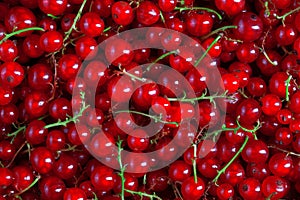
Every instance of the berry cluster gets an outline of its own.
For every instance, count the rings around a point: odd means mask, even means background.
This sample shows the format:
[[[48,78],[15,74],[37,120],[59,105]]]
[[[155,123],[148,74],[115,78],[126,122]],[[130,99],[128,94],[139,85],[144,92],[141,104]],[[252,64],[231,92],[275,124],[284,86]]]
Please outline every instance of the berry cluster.
[[[85,200],[89,199],[114,200],[153,200],[241,199],[252,200],[298,199],[300,193],[300,2],[295,0],[74,0],[2,0],[0,4],[0,199],[47,200]]]

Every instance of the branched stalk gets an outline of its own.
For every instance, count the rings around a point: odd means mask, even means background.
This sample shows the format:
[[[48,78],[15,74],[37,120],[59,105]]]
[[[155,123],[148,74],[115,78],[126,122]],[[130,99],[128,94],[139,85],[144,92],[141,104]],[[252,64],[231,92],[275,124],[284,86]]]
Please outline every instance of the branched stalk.
[[[67,126],[68,123],[73,122],[75,123],[79,121],[77,120],[82,116],[84,111],[90,106],[88,104],[87,106],[84,99],[85,97],[85,93],[83,92],[81,92],[82,105],[81,106],[79,113],[72,117],[67,117],[65,121],[58,120],[56,123],[46,125],[45,128],[46,129],[47,129],[59,126]]]
[[[88,0],[83,0],[83,1],[79,10],[75,18],[74,17],[74,21],[72,25],[68,31],[66,33],[65,31],[65,36],[63,41],[65,42],[69,37],[73,30],[76,30],[76,25],[78,21],[81,16],[83,10],[87,1]]]
[[[281,16],[276,16],[277,19],[281,19],[284,25],[285,19],[286,17],[300,10],[300,7],[298,7],[288,12]]]
[[[15,35],[17,35],[24,32],[33,31],[44,31],[44,29],[39,27],[28,27],[30,28],[26,28],[19,30],[13,32],[8,34],[5,34],[5,37],[0,41],[0,45],[1,44],[5,41],[11,37]]]
[[[177,128],[179,125],[179,123],[177,122],[170,122],[162,120],[162,115],[158,116],[155,116],[140,112],[131,110],[120,110],[115,112],[113,112],[117,114],[120,113],[129,113],[138,114],[143,116],[148,117],[154,120],[155,123],[162,122],[160,123],[168,124],[172,124],[176,126]]]
[[[232,100],[237,100],[233,97],[229,96],[227,96],[228,91],[224,92],[224,94],[218,95],[206,96],[207,94],[207,90],[205,90],[205,91],[200,97],[190,98],[186,98],[186,95],[183,96],[185,97],[179,98],[167,98],[168,101],[172,101],[187,102],[193,103],[200,100],[210,100],[208,101],[212,102],[215,100],[213,99],[224,98]]]
[[[153,194],[149,194],[142,192],[134,191],[126,189],[125,190],[125,191],[131,194],[140,196],[141,198],[144,197],[150,198],[152,200],[156,200],[154,199],[160,200],[164,200],[158,196],[154,193]]]
[[[120,194],[121,200],[125,200],[125,180],[124,173],[126,168],[127,167],[123,165],[122,160],[122,154],[121,156],[123,148],[122,147],[122,140],[120,140],[117,142],[118,150],[118,161],[120,169],[119,175],[121,179],[121,192]]]
[[[192,8],[184,7],[177,7],[173,10],[179,10],[179,12],[181,12],[187,10],[203,10],[214,14],[220,19],[218,20],[222,20],[222,16],[217,12],[215,10],[204,7],[190,7]]]
[[[288,155],[294,155],[292,156],[300,157],[300,154],[293,152],[288,151],[284,149],[280,148],[276,146],[271,145],[267,147],[270,148],[278,150],[287,154]]]
[[[245,140],[238,152],[234,155],[232,159],[219,171],[218,172],[217,176],[214,178],[212,182],[216,184],[217,184],[217,182],[219,178],[226,170],[236,159],[238,157],[245,147],[249,140],[249,138],[250,137],[246,136]]]

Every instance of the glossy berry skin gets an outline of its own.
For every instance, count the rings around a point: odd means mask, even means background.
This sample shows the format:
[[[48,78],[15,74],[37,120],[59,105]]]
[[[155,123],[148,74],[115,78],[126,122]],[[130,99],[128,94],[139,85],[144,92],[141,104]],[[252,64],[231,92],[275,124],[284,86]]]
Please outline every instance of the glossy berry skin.
[[[159,20],[160,16],[160,12],[159,9],[153,2],[149,1],[142,1],[136,11],[136,15],[138,22],[139,22],[147,26],[151,25],[155,23]]]
[[[192,172],[192,167],[183,161],[176,161],[170,165],[168,172],[168,176],[174,181],[183,181],[188,178],[189,178]]]
[[[63,45],[63,39],[62,34],[56,31],[48,31],[41,35],[40,40],[40,48],[44,51],[50,53],[56,52],[57,51],[61,49]]]
[[[58,98],[54,100],[49,104],[49,112],[50,116],[56,120],[64,120],[69,116],[71,116],[72,112],[71,104],[70,101],[65,98]]]
[[[297,92],[291,96],[289,104],[289,110],[295,113],[300,113],[300,93],[299,91]]]
[[[275,195],[272,195],[271,200],[279,199],[284,197],[287,193],[289,190],[289,186],[286,180],[277,176],[269,176],[263,180],[262,185],[262,191],[265,197],[269,197],[272,193],[273,194]]]
[[[239,194],[246,200],[256,199],[260,197],[262,193],[261,190],[261,184],[257,179],[253,178],[248,178],[244,180],[239,184],[238,191],[239,189]]]
[[[45,142],[47,134],[48,134],[48,130],[44,128],[46,125],[43,121],[39,120],[32,120],[28,125],[25,131],[25,137],[29,144],[30,143],[32,145],[40,144],[44,142]]]
[[[274,74],[273,74],[269,81],[269,88],[271,93],[278,95],[278,97],[283,98],[287,97],[286,96],[286,91],[287,85],[286,80],[288,79],[288,75],[284,72],[278,72]],[[293,94],[295,87],[293,83],[291,81],[288,86],[288,90],[290,95]]]
[[[33,172],[29,167],[25,166],[17,166],[12,169],[12,170],[14,174],[14,178],[15,178],[13,185],[14,187],[17,191],[21,191],[28,187],[34,180],[34,177]]]
[[[19,112],[17,107],[15,106],[17,105],[11,104],[7,104],[9,105],[1,106],[0,107],[0,120],[5,124],[11,124],[17,122],[17,120],[19,116]]]
[[[237,29],[234,29],[234,33],[237,38],[242,40],[246,42],[251,42],[257,40],[261,35],[263,31],[263,25],[262,21],[256,14],[249,12],[243,12],[245,13],[241,13],[234,18],[233,24],[237,26]]]
[[[105,56],[107,60],[111,63],[116,66],[121,65],[128,65],[132,61],[134,57],[134,53],[132,49],[132,45],[128,42],[122,39],[115,39],[107,44],[105,48]]]
[[[101,166],[94,169],[90,177],[91,179],[92,184],[95,188],[97,190],[108,191],[112,189],[114,187],[117,175],[115,174],[114,174],[113,170],[105,166]]]
[[[23,42],[22,49],[27,56],[31,58],[37,58],[43,55],[44,53],[40,46],[40,35],[35,34],[31,34],[25,38]]]
[[[236,52],[236,55],[239,60],[240,61],[246,63],[251,63],[255,61],[258,58],[259,54],[259,50],[254,42],[248,42],[240,45]]]
[[[30,94],[27,95],[24,101],[25,105],[25,108],[28,114],[33,117],[40,117],[48,112],[48,98],[46,95],[46,94],[39,92],[35,91]]]
[[[281,109],[282,105],[280,98],[276,95],[272,94],[268,94],[261,98],[262,107],[261,108],[263,113],[267,115],[276,115],[279,111]]]
[[[231,0],[215,0],[215,3],[218,9],[223,11],[229,16],[233,16],[238,14],[244,9],[246,0],[237,0],[239,1]]]
[[[186,24],[187,30],[191,35],[199,37],[207,34],[211,31],[213,24],[213,20],[211,16],[208,12],[204,12],[200,13],[192,13],[188,16],[186,20]]]
[[[174,10],[176,6],[178,0],[159,0],[158,3],[160,9],[164,12],[170,12]]]
[[[218,188],[217,186],[217,195],[220,200],[227,200],[233,198],[234,194],[234,188],[232,187],[233,186],[227,183],[223,183],[225,184],[221,184]]]
[[[32,27],[36,26],[37,22],[36,18],[32,11],[27,8],[19,6],[14,6],[16,7],[11,8],[5,17],[4,21],[5,25],[6,28],[9,33],[14,31]],[[33,32],[31,31],[27,31],[29,32],[24,32],[17,35],[17,36],[22,37],[30,35]]]
[[[54,162],[53,167],[53,172],[60,178],[65,180],[68,179],[72,178],[76,173],[78,168],[78,164],[75,160],[75,159],[70,156],[66,154],[62,154],[58,160]]]
[[[119,2],[115,2],[112,7],[111,10],[112,19],[118,24],[123,26],[127,26],[128,25],[132,22],[134,18],[134,14],[133,10],[129,4],[128,2],[122,1],[117,1]]]
[[[33,150],[30,155],[30,161],[33,167],[37,172],[41,174],[45,174],[49,173],[52,169],[52,166],[54,162],[54,156],[51,151],[44,147],[38,147]]]
[[[81,61],[79,57],[74,54],[64,54],[60,59],[58,62],[57,73],[58,71],[58,76],[65,81],[76,77],[78,71],[81,66]]]
[[[267,88],[266,84],[264,80],[258,77],[252,77],[254,78],[250,78],[246,87],[248,92],[253,96],[257,96],[258,97],[263,96],[266,92]]]
[[[205,184],[203,180],[201,178],[197,177],[197,183],[195,183],[194,178],[195,177],[190,177],[184,181],[181,186],[181,192],[184,199],[189,200],[193,200],[200,199],[204,193],[205,189]]]
[[[224,182],[231,184],[233,186],[235,186],[241,182],[245,177],[245,171],[242,165],[236,162],[234,162],[225,170],[224,174],[221,175],[221,180]]]
[[[90,37],[94,37],[99,36],[101,35],[104,29],[104,22],[97,13],[92,12],[88,12],[83,15],[80,20],[79,23],[80,30],[86,35]]]
[[[18,55],[18,50],[16,44],[14,42],[10,40],[6,40],[0,44],[0,60],[4,62],[10,62],[15,60]]]
[[[14,146],[10,142],[6,140],[2,140],[1,142],[0,140],[0,159],[3,160],[11,160],[14,156],[14,155],[16,152],[16,150]]]
[[[275,153],[270,159],[268,164],[269,166],[269,168],[272,173],[273,174],[277,176],[284,177],[290,173],[293,167],[293,161],[291,157],[286,155],[287,154],[281,153]]]
[[[87,200],[87,197],[85,193],[82,189],[78,188],[70,188],[66,190],[63,197],[64,200]]]
[[[20,85],[24,78],[24,73],[25,73],[23,68],[19,63],[15,62],[6,62],[0,66],[0,82],[1,84],[7,86],[5,87],[9,87],[13,88],[19,85]]]
[[[7,187],[11,185],[13,183],[14,179],[14,175],[12,171],[10,169],[6,168],[0,168],[0,186],[3,187]]]
[[[68,0],[38,0],[38,5],[39,7],[44,13],[53,15],[55,16],[63,14],[67,7]]]
[[[57,199],[62,199],[65,191],[66,190],[66,186],[64,182],[62,180],[55,176],[48,176],[44,178],[39,182],[39,189],[41,193],[42,198],[46,200]]]
[[[298,34],[297,33],[297,29],[290,25],[284,25],[286,26],[281,25],[276,28],[276,30],[275,35],[277,43],[280,45],[285,46],[293,44],[293,43],[297,38]]]
[[[293,139],[293,135],[290,129],[285,127],[282,127],[278,129],[277,130],[275,134],[275,142],[280,145],[285,146],[286,146],[292,143]]]
[[[268,147],[267,146],[263,141],[259,140],[253,140],[249,141],[244,149],[241,154],[244,161],[245,160],[246,162],[250,162],[257,163],[264,162],[268,159],[269,153]]]
[[[87,59],[88,60],[94,57],[97,53],[97,43],[95,39],[91,37],[85,36],[83,36],[75,42],[75,49],[76,55],[83,59]]]
[[[262,113],[261,108],[259,104],[256,100],[252,99],[249,98],[241,102],[238,106],[236,111],[236,115],[238,117],[239,115],[239,120],[241,124],[247,125],[251,125],[255,123],[258,120]]]
[[[29,86],[34,89],[39,90],[43,90],[50,89],[53,79],[53,74],[49,66],[48,66],[44,64],[36,64],[32,66],[31,66],[29,70],[28,71],[28,78],[27,76]]]

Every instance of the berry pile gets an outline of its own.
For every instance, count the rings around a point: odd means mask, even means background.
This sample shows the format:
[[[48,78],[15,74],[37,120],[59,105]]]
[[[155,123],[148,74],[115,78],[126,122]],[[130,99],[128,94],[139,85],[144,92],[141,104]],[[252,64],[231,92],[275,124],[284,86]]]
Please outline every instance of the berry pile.
[[[300,1],[293,0],[94,0],[2,0],[0,4],[0,199],[47,200],[85,200],[89,199],[114,200],[155,200],[240,199],[255,200],[299,199],[300,191]]]

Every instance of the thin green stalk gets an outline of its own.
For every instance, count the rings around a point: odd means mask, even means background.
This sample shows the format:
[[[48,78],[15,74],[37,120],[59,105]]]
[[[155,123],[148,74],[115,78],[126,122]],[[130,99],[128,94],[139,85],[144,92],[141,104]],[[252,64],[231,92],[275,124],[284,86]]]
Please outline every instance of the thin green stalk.
[[[79,121],[77,120],[82,116],[84,111],[90,106],[88,104],[87,106],[84,100],[84,97],[85,95],[82,91],[81,95],[82,103],[79,113],[72,117],[68,117],[65,121],[59,120],[55,123],[46,125],[45,128],[46,129],[47,129],[59,126],[67,126],[68,123],[73,122],[75,123]]]
[[[0,41],[0,45],[1,44],[5,41],[11,37],[19,34],[24,32],[33,31],[44,31],[44,29],[40,27],[28,27],[30,28],[26,28],[19,30],[13,32],[8,34],[5,34],[5,37]]]
[[[286,86],[286,93],[285,98],[286,102],[289,102],[289,94],[290,96],[289,91],[289,87],[292,77],[290,74],[288,78],[285,82]]]
[[[288,12],[281,16],[280,16],[275,17],[278,19],[282,19],[283,23],[284,23],[286,17],[289,16],[289,15],[294,13],[300,10],[300,7],[298,7]]]
[[[197,183],[197,167],[196,163],[197,157],[197,145],[195,144],[193,144],[194,156],[193,161],[192,159],[193,168],[194,182]]]
[[[74,21],[72,25],[68,31],[66,33],[65,31],[65,36],[63,41],[65,42],[69,37],[73,30],[76,30],[76,25],[79,19],[80,18],[85,5],[87,2],[87,0],[83,0],[83,1],[79,10],[75,18],[74,17]]]
[[[236,29],[237,27],[238,26],[230,25],[228,26],[226,26],[216,29],[208,34],[200,38],[203,40],[209,38],[209,37],[214,35],[222,31],[224,31],[228,29]]]
[[[218,172],[217,176],[214,178],[212,182],[216,184],[217,184],[217,182],[219,178],[226,170],[236,159],[241,153],[247,144],[249,140],[249,138],[247,135],[244,141],[244,142],[239,150],[227,164],[219,171]]]
[[[34,186],[41,178],[40,176],[37,176],[35,180],[27,187],[23,190],[16,194],[15,193],[15,197],[20,197],[18,196],[24,193]]]
[[[188,102],[192,103],[196,101],[203,100],[209,100],[211,102],[215,99],[220,98],[224,98],[232,100],[236,100],[235,99],[234,97],[227,96],[227,92],[224,92],[224,94],[218,95],[207,96],[206,97],[207,93],[206,91],[205,93],[200,96],[201,97],[190,98],[186,98],[186,96],[185,96],[181,98],[167,98],[168,101],[173,101],[184,102]]]
[[[172,51],[171,51],[167,53],[162,55],[159,57],[147,67],[147,71],[149,71],[153,65],[154,65],[159,61],[170,55],[175,54],[177,54],[179,52],[176,50]]]
[[[125,200],[125,179],[124,174],[126,167],[127,166],[124,166],[122,162],[122,158],[121,156],[123,148],[122,147],[122,140],[120,140],[117,142],[118,150],[118,161],[120,169],[120,171],[119,175],[121,179],[121,192],[120,194],[121,200]]]
[[[142,192],[134,191],[126,189],[125,190],[125,191],[131,194],[140,196],[141,198],[144,197],[150,198],[152,200],[156,199],[159,200],[164,200],[162,199],[154,193],[153,194],[149,194]]]
[[[160,122],[166,124],[174,124],[177,128],[179,125],[179,123],[177,122],[170,122],[162,120],[162,116],[154,116],[144,113],[136,111],[126,110],[120,110],[115,112],[113,112],[117,114],[118,113],[129,113],[138,114],[143,116],[148,117],[154,120],[156,122],[154,123]]]
[[[177,7],[173,10],[179,10],[179,12],[181,12],[187,10],[203,10],[208,12],[213,13],[220,19],[218,20],[222,20],[222,16],[217,12],[215,10],[204,7],[190,7],[192,8],[186,7]]]
[[[196,60],[195,66],[198,66],[199,64],[205,57],[213,46],[220,40],[222,36],[220,35],[218,35],[215,39],[209,46],[207,49],[197,61]]]

